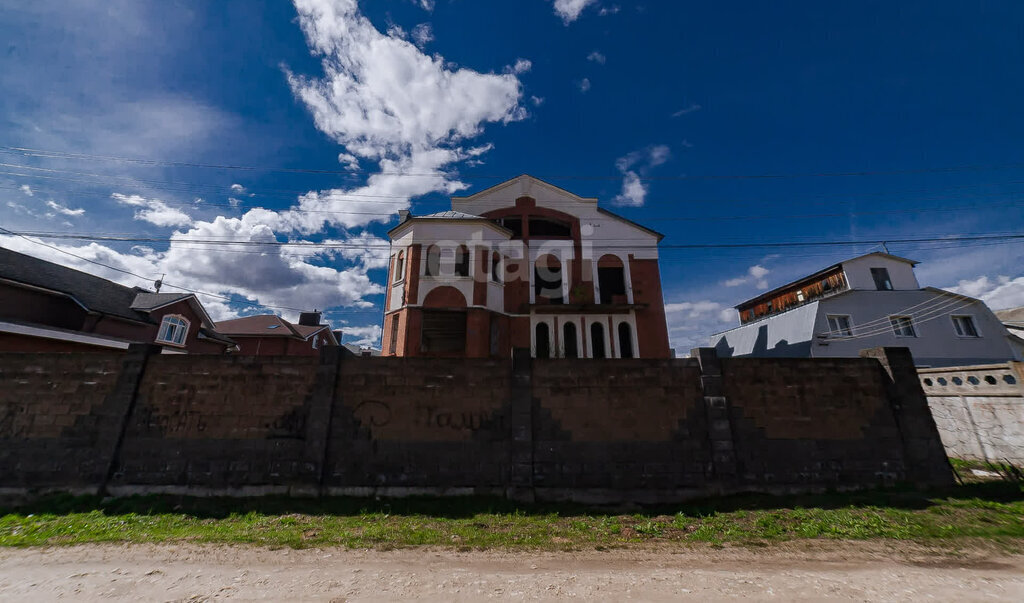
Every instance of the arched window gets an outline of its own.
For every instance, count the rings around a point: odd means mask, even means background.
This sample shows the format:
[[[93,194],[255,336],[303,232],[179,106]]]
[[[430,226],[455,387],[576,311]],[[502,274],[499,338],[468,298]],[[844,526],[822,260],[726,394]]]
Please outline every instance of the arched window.
[[[440,276],[440,263],[441,257],[440,248],[435,245],[431,245],[427,248],[426,257],[425,276]]]
[[[551,354],[550,335],[550,330],[547,323],[541,322],[535,326],[535,358],[550,358]]]
[[[392,318],[389,348],[389,355],[395,355],[397,350],[397,343],[399,331],[399,317],[396,313]]]
[[[608,254],[600,258],[598,264],[598,284],[600,292],[600,304],[610,304],[615,303],[616,299],[622,300],[626,295],[624,267],[621,259],[614,255]]]
[[[493,252],[491,260],[491,278],[494,282],[499,283],[503,282],[500,274],[501,266],[501,255],[497,252]]]
[[[563,331],[564,353],[565,358],[579,358],[577,336],[577,331],[575,323],[571,322],[565,322],[563,325]]]
[[[618,325],[618,343],[620,355],[623,358],[634,358],[631,329],[629,323],[623,322]]]
[[[455,276],[460,276],[465,277],[469,276],[470,268],[470,257],[469,250],[464,246],[459,246],[456,251],[455,260]]]
[[[551,304],[563,304],[562,274],[561,263],[552,255],[548,254],[540,257],[536,260],[534,270],[534,296],[538,303],[541,299],[545,299]]]
[[[393,281],[396,282],[403,280],[404,276],[404,252],[400,251],[397,255],[395,260],[394,271],[394,276]]]
[[[156,339],[157,342],[167,343],[175,345],[184,345],[187,334],[190,324],[188,320],[183,317],[175,315],[166,315],[162,320]]]
[[[605,342],[603,325],[599,322],[595,322],[591,324],[590,331],[592,351],[592,358],[606,358]]]

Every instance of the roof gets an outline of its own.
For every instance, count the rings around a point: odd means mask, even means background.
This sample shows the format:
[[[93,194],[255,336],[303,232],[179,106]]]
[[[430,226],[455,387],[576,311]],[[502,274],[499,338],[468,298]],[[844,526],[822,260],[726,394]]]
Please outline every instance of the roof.
[[[297,334],[288,322],[273,313],[263,315],[255,315],[217,322],[216,327],[218,332],[230,336],[253,335],[284,336],[296,336]]]
[[[319,325],[301,325],[289,322],[276,315],[270,314],[263,314],[222,321],[215,324],[219,333],[233,337],[291,337],[305,340],[316,333],[325,330],[330,331],[330,326],[325,324]]]
[[[88,310],[141,322],[150,322],[144,313],[134,310],[132,305],[137,295],[146,291],[140,288],[124,286],[109,280],[32,256],[0,247],[0,278],[68,295]]]
[[[450,210],[421,216],[414,216],[412,217],[423,219],[445,219],[468,220],[482,220],[487,219],[480,216],[474,215],[458,211]]]
[[[659,242],[666,236],[661,233],[612,212],[603,208],[596,208],[599,213],[612,217],[630,225],[645,231],[657,237]]]
[[[734,308],[739,309],[748,305],[772,298],[798,284],[810,280],[814,280],[823,276],[828,273],[841,268],[843,264],[866,257],[873,256],[881,256],[886,258],[911,264],[913,267],[921,262],[881,252],[873,252],[847,259],[829,266],[809,275],[794,280],[739,303]]]
[[[528,174],[522,174],[513,178],[491,186],[476,193],[463,197],[453,196],[451,201],[462,203],[470,202],[476,198],[485,195],[514,184],[540,184],[581,202],[597,203],[597,198],[586,197],[582,197],[572,192],[535,177]]]
[[[167,293],[153,293],[143,292],[136,295],[130,307],[133,309],[145,311],[151,311],[159,308],[194,296],[191,294]]]
[[[147,313],[165,306],[186,300],[203,322],[199,333],[205,338],[228,344],[235,343],[212,328],[214,324],[195,295],[190,293],[154,293],[138,287],[130,287],[45,260],[0,247],[0,278],[26,286],[34,287],[69,297],[88,311],[145,323],[156,324]]]
[[[409,215],[395,226],[386,232],[391,237],[398,230],[411,224],[415,221],[426,220],[479,222],[504,234],[511,236],[513,231],[499,225],[492,220],[484,217],[451,210],[421,216]]]
[[[1019,325],[1024,325],[1024,306],[1021,307],[1006,309],[993,312],[1003,323],[1011,323]]]

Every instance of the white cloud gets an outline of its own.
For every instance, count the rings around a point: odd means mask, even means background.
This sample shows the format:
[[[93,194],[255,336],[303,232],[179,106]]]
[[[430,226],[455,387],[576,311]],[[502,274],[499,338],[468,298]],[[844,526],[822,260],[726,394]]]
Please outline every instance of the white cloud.
[[[358,158],[351,154],[342,152],[338,156],[339,163],[343,164],[348,171],[359,171],[360,169]]]
[[[239,199],[234,197],[229,197],[228,200],[229,203],[232,208],[236,208],[242,204],[242,200]]]
[[[532,62],[527,59],[518,58],[516,62],[511,69],[512,73],[517,74],[521,74],[529,71],[532,67]]]
[[[230,186],[230,190],[234,193],[241,194],[239,193],[244,193],[246,189],[243,185],[236,183],[235,183]]]
[[[410,0],[415,4],[416,4],[426,11],[433,11],[435,6],[435,0]]]
[[[578,19],[583,10],[588,6],[594,4],[597,0],[554,0],[553,7],[556,14],[562,19],[564,24],[568,26],[569,24]]]
[[[412,31],[411,34],[412,39],[419,48],[423,48],[425,45],[434,40],[434,37],[432,27],[430,23],[422,23],[415,26]]]
[[[699,104],[691,103],[687,106],[675,112],[670,115],[674,118],[698,111],[702,108]]]
[[[973,280],[961,280],[956,287],[949,288],[951,291],[983,300],[992,310],[999,310],[1024,306],[1024,276],[1013,278],[1006,276],[998,276],[991,280],[988,276],[982,276]]]
[[[134,215],[134,219],[149,222],[160,227],[178,227],[191,225],[193,221],[189,215],[180,209],[168,206],[165,202],[157,199],[150,199],[137,195],[127,195],[119,193],[114,193],[110,196],[120,204],[140,208]]]
[[[33,191],[29,185],[23,185],[19,188],[24,194],[30,197],[34,196],[34,192]]]
[[[513,65],[504,73],[483,73],[449,66],[442,56],[428,56],[410,42],[378,31],[359,11],[355,0],[296,0],[299,22],[313,53],[322,57],[323,78],[310,78],[286,72],[293,92],[310,110],[317,128],[345,147],[347,155],[379,163],[382,172],[371,176],[363,187],[314,191],[300,197],[298,211],[281,213],[277,228],[313,233],[327,224],[349,227],[387,221],[399,210],[408,208],[411,198],[432,192],[451,194],[467,187],[443,170],[451,164],[473,158],[489,149],[489,145],[470,147],[467,142],[481,134],[485,123],[509,123],[527,117],[521,104],[522,88]]]
[[[591,83],[589,78],[584,78],[577,83],[578,87],[580,91],[584,93],[588,92],[591,88]]]
[[[770,270],[760,265],[754,265],[749,267],[746,275],[723,281],[723,285],[727,287],[735,287],[752,283],[759,289],[768,289],[768,283],[765,277],[769,274]]]
[[[222,296],[239,296],[254,304],[292,308],[296,310],[280,310],[288,317],[296,318],[298,310],[344,306],[359,308],[374,307],[365,297],[385,292],[383,287],[371,281],[366,272],[367,268],[380,266],[379,253],[370,247],[370,237],[353,239],[365,248],[344,248],[348,258],[362,254],[359,265],[341,270],[323,265],[324,256],[331,253],[321,248],[310,249],[310,241],[294,241],[286,245],[274,245],[278,240],[271,229],[262,223],[270,212],[254,209],[240,218],[217,217],[211,222],[197,222],[186,232],[176,232],[171,235],[170,247],[163,252],[137,246],[126,253],[95,243],[78,247],[59,245],[54,246],[83,257],[154,279],[165,273],[166,291],[176,291],[174,284]],[[79,269],[131,286],[151,286],[152,282],[86,262],[18,237],[0,235],[0,245]],[[226,300],[200,294],[200,299],[215,320],[234,317],[238,312],[230,308]],[[215,245],[188,242],[188,239],[232,241],[251,245]]]
[[[603,65],[606,63],[606,56],[596,50],[594,50],[587,56],[587,60]]]
[[[648,189],[641,179],[641,174],[645,174],[655,167],[663,164],[672,156],[668,145],[653,145],[644,149],[632,152],[616,160],[616,167],[623,175],[623,183],[621,192],[613,199],[613,203],[620,206],[639,207],[644,205]]]
[[[614,5],[610,7],[603,7],[600,9],[598,14],[601,16],[605,16],[613,14],[617,14],[621,10],[618,5]]]
[[[51,200],[46,202],[46,205],[58,213],[69,216],[79,216],[84,214],[86,210],[81,208],[77,209],[71,209],[52,200]]]
[[[691,302],[681,302],[669,303],[665,305],[671,343],[679,355],[685,355],[691,348],[707,346],[709,335],[735,326],[737,315],[735,310],[718,302],[706,300]]]
[[[343,343],[349,344],[367,346],[371,346],[380,340],[382,328],[378,325],[358,326],[360,327],[345,326],[341,327]],[[350,340],[353,336],[355,339]]]
[[[538,107],[543,104],[545,99],[542,97],[534,96],[530,96],[530,100],[534,106]]]

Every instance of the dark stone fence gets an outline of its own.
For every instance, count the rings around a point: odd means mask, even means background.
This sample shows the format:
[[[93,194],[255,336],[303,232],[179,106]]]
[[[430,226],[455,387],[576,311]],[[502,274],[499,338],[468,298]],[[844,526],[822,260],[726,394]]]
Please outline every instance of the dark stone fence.
[[[534,360],[519,351],[512,360],[357,357],[337,348],[325,348],[320,358],[160,355],[151,346],[134,346],[125,354],[0,354],[0,495],[29,496],[55,491],[117,495],[160,492],[200,495],[499,495],[521,500],[654,503],[745,491],[784,492],[871,487],[899,482],[947,486],[953,479],[910,356],[905,348],[878,348],[857,359],[718,359],[712,349],[695,350],[694,358],[669,360]]]

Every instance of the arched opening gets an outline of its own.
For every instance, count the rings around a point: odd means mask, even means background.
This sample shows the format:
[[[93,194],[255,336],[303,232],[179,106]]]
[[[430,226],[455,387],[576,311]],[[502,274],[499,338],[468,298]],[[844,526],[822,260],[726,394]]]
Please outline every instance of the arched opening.
[[[598,263],[598,284],[600,292],[600,304],[627,303],[624,267],[621,259],[614,255],[609,254],[601,257]]]
[[[577,336],[577,331],[575,323],[571,322],[567,322],[563,324],[563,331],[564,353],[565,358],[579,358]]]
[[[629,323],[623,322],[618,325],[618,345],[621,358],[633,358],[634,356],[631,329]]]
[[[394,276],[393,281],[397,282],[401,281],[404,277],[404,263],[405,257],[403,251],[400,251],[397,255],[395,261],[394,272]]]
[[[441,255],[440,248],[436,245],[431,245],[427,248],[426,257],[425,276],[440,276],[440,271]]]
[[[590,332],[593,359],[594,358],[606,358],[605,341],[603,325],[598,322],[591,323]]]
[[[552,255],[546,254],[538,258],[535,263],[534,274],[534,288],[535,300],[541,304],[543,299],[550,304],[563,304],[562,271],[561,262]]]
[[[392,318],[389,348],[389,355],[396,355],[397,349],[397,342],[399,334],[399,317],[396,313]]]
[[[421,352],[427,355],[458,355],[464,353],[466,346],[467,324],[465,295],[451,285],[433,288],[424,298],[422,314],[421,333]]]
[[[470,256],[468,248],[465,246],[460,245],[456,250],[455,257],[455,268],[454,272],[455,276],[468,277],[470,272]]]
[[[535,326],[535,358],[550,358],[551,354],[550,337],[550,330],[547,323],[541,322]]]
[[[491,263],[491,279],[497,283],[502,283],[502,277],[500,272],[501,268],[501,255],[497,252],[492,252]]]

